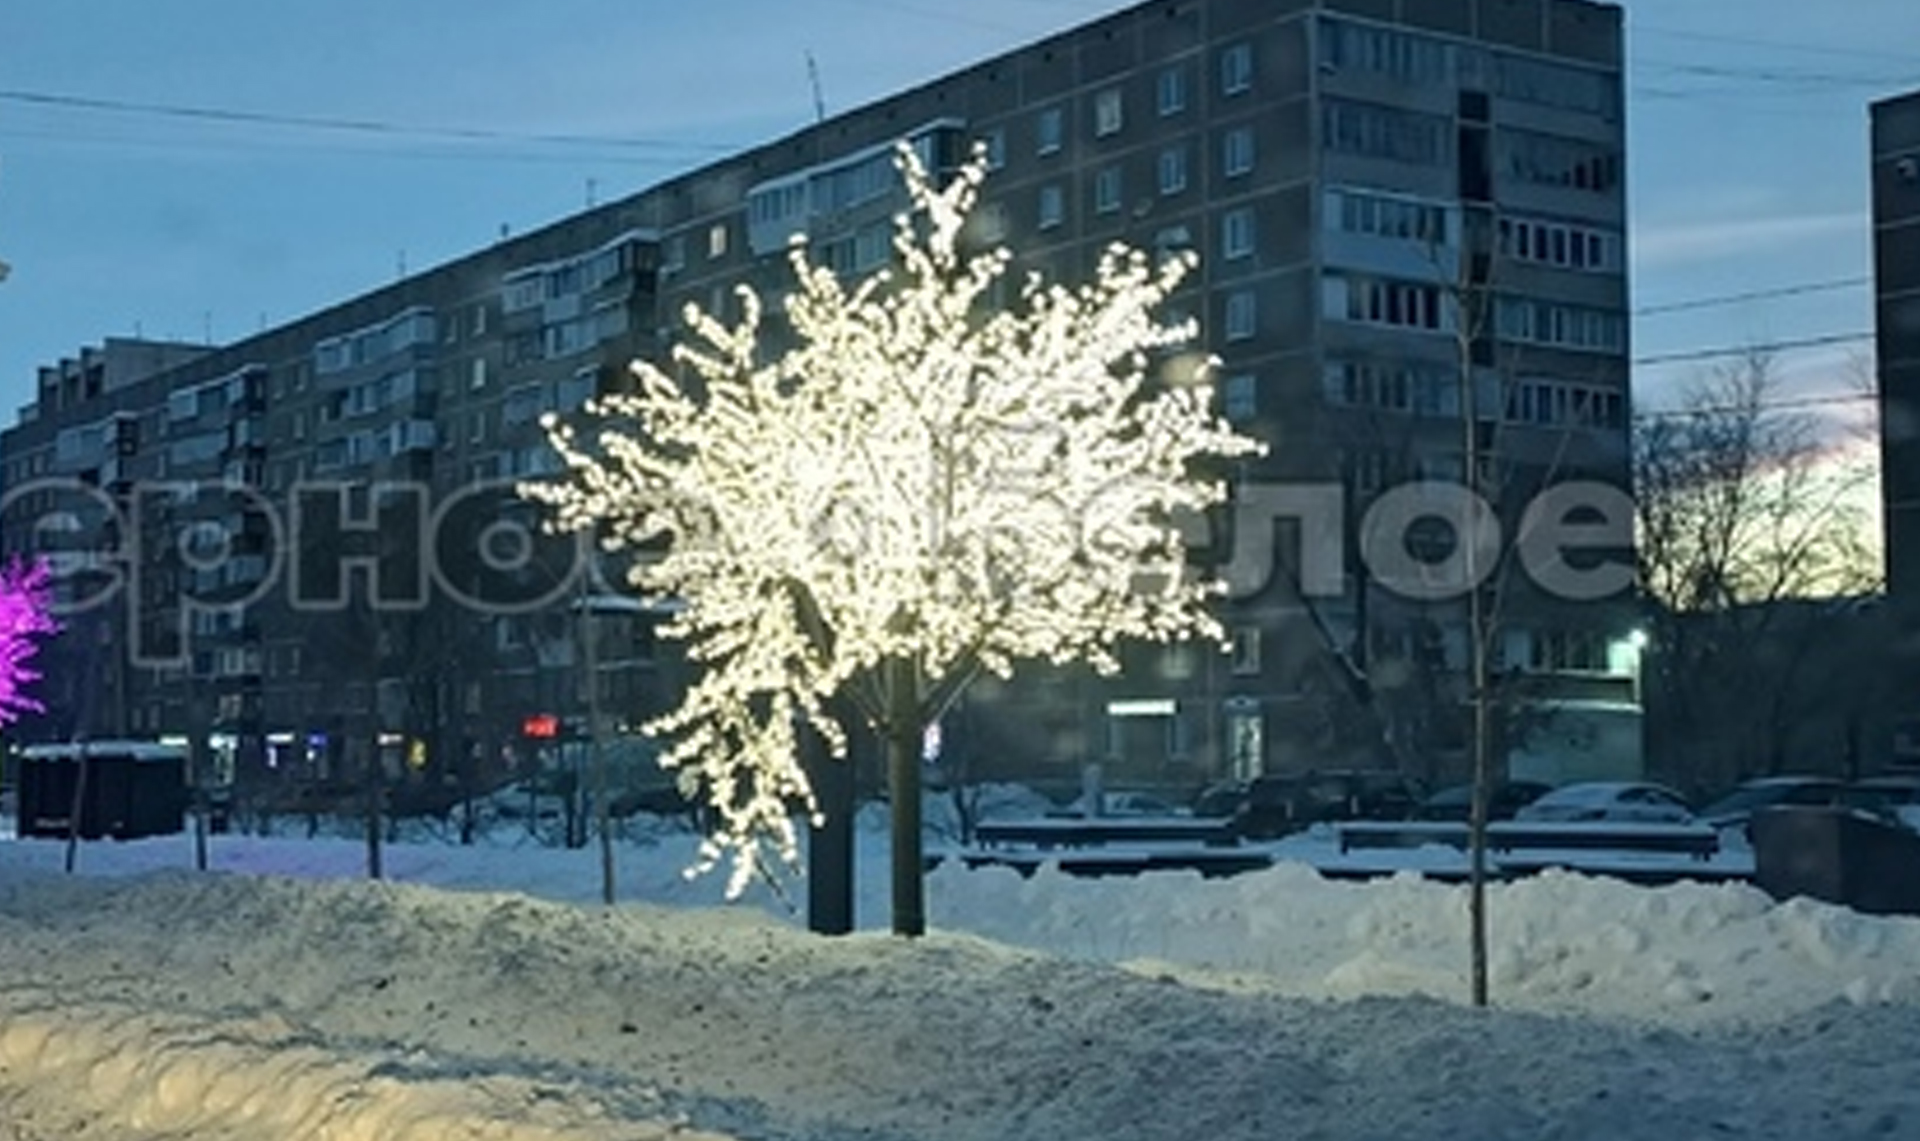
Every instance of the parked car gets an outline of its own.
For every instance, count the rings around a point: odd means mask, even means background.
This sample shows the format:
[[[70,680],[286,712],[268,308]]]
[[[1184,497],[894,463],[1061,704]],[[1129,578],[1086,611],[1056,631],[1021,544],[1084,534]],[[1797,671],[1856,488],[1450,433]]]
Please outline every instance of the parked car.
[[[1407,820],[1424,795],[1417,781],[1394,771],[1336,770],[1319,772],[1263,776],[1250,783],[1236,817],[1240,834],[1255,839],[1275,838],[1320,822],[1367,819]]]
[[[1084,793],[1065,808],[1050,811],[1045,814],[1052,818],[1121,817],[1159,817],[1192,815],[1191,810],[1156,794],[1137,791],[1110,791],[1102,794],[1097,810]]]
[[[1837,779],[1817,776],[1779,776],[1746,781],[1698,812],[1699,821],[1721,829],[1739,829],[1746,833],[1755,812],[1772,807],[1796,805],[1809,806],[1825,806],[1839,804],[1845,785]]]
[[[1239,814],[1246,802],[1249,791],[1249,782],[1233,780],[1216,783],[1203,788],[1193,801],[1191,812],[1195,817],[1216,819],[1233,817]]]
[[[1495,821],[1512,819],[1518,810],[1552,790],[1552,786],[1543,782],[1523,780],[1497,782],[1492,789],[1488,804],[1488,819]],[[1470,783],[1440,790],[1421,802],[1412,815],[1415,820],[1469,822],[1473,787]]]
[[[1907,774],[1891,774],[1859,780],[1847,785],[1840,793],[1840,803],[1898,822],[1911,829],[1920,830],[1920,773]]]
[[[1685,799],[1671,789],[1655,784],[1639,782],[1583,782],[1558,787],[1516,811],[1514,820],[1527,823],[1592,822],[1681,824],[1694,822],[1695,816]]]

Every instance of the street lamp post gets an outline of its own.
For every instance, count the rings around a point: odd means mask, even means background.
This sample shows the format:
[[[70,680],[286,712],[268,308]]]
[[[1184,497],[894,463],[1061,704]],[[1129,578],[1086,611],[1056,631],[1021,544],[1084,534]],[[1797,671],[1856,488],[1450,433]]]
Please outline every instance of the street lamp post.
[[[594,617],[603,613],[637,615],[661,612],[658,608],[624,595],[588,591],[585,583],[574,604],[578,620],[577,636],[582,646],[576,660],[584,675],[585,699],[595,822],[599,833],[602,873],[603,902],[610,907],[615,901],[615,865],[610,824],[609,776],[602,731],[599,689],[599,661]]]
[[[599,676],[595,615],[598,611],[601,596],[584,594],[584,589],[578,604],[579,627],[578,634],[582,646],[580,658],[583,665],[595,822],[598,831],[601,862],[603,904],[613,906],[616,897],[615,869],[610,828],[607,770],[600,723]]]

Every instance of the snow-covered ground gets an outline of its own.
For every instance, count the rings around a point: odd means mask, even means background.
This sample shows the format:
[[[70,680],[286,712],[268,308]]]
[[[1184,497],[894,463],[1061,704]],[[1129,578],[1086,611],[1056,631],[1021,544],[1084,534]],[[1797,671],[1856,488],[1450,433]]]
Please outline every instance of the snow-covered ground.
[[[481,845],[401,844],[386,849],[387,883],[361,880],[364,851],[352,840],[213,837],[213,875],[196,873],[186,838],[82,846],[77,877],[60,874],[60,843],[0,841],[0,1139],[322,1138],[356,1141],[456,1138],[1077,1139],[1754,1138],[1920,1137],[1920,919],[1870,918],[1803,900],[1779,905],[1743,885],[1641,887],[1551,873],[1492,891],[1494,1012],[1466,1007],[1465,891],[1409,877],[1363,883],[1326,881],[1300,863],[1221,881],[1178,872],[1100,881],[943,865],[928,881],[933,936],[913,943],[888,937],[883,832],[862,833],[859,936],[814,938],[778,894],[758,887],[743,906],[719,907],[720,880],[684,878],[693,840],[667,827],[620,845],[620,908],[598,907],[598,852],[545,849],[500,826]]]

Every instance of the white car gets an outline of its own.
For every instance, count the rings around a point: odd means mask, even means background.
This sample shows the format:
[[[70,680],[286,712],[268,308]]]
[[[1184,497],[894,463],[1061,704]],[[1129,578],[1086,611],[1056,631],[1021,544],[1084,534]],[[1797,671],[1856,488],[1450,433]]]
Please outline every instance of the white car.
[[[1660,785],[1636,782],[1588,782],[1561,786],[1519,809],[1514,818],[1518,823],[1596,822],[1666,824],[1685,824],[1694,822],[1694,813],[1681,795]]]

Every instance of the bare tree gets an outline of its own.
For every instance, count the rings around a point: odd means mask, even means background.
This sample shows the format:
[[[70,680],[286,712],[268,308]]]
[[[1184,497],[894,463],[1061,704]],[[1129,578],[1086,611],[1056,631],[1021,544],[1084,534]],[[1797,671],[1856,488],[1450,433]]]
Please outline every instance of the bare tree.
[[[1849,598],[1878,590],[1881,572],[1871,533],[1872,463],[1848,447],[1847,430],[1783,403],[1769,357],[1756,353],[1698,380],[1687,389],[1677,409],[1644,415],[1634,432],[1638,569],[1653,612],[1649,688],[1658,712],[1653,723],[1668,755],[1687,759],[1695,779],[1722,782],[1780,766],[1792,707],[1809,689],[1803,672],[1820,635],[1818,624],[1795,620],[1800,600]]]

